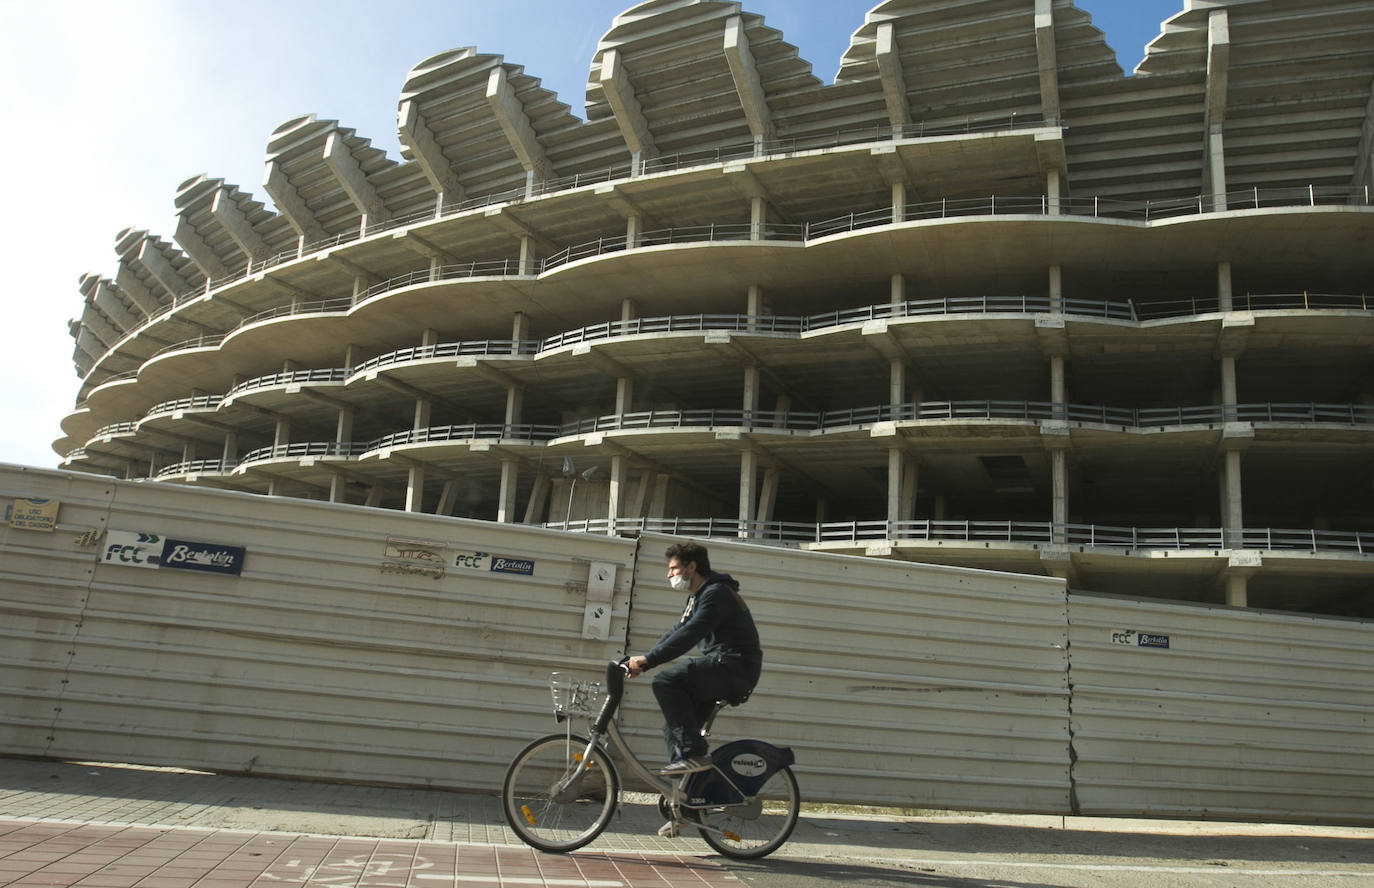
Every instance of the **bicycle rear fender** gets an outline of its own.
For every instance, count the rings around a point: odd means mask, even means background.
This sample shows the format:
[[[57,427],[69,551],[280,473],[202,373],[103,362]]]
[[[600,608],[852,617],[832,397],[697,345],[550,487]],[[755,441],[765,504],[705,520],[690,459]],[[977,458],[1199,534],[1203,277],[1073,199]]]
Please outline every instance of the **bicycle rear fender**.
[[[739,795],[754,796],[774,773],[795,763],[795,757],[791,748],[774,746],[764,741],[742,738],[718,748],[711,756],[716,769],[699,772],[691,776],[685,788],[688,805],[734,804],[740,801]]]

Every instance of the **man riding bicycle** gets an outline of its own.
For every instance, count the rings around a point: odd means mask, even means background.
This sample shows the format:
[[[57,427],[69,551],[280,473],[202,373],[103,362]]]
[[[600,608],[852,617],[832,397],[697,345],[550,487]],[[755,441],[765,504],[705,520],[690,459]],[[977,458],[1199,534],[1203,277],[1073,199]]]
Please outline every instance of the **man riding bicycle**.
[[[700,729],[718,699],[741,703],[755,687],[761,671],[762,654],[754,621],[733,577],[712,571],[706,548],[696,542],[670,544],[666,552],[667,577],[672,588],[689,594],[680,619],[646,654],[629,658],[626,665],[631,678],[673,660],[699,644],[702,653],[667,667],[656,673],[651,684],[665,719],[664,734],[671,763],[658,773],[667,776],[679,776],[711,768],[707,743]]]

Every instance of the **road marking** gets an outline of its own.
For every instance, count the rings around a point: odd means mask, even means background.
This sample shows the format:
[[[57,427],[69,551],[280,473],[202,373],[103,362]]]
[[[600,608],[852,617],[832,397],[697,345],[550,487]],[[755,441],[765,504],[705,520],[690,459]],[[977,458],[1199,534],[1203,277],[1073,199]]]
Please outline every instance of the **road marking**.
[[[1352,877],[1374,878],[1374,866],[1361,870],[1310,869],[1257,869],[1227,865],[1197,866],[1167,865],[1089,864],[965,859],[847,856],[812,858],[819,860],[861,860],[865,862],[937,868],[942,867],[998,867],[1028,869],[1049,869],[1087,871],[1149,872],[1186,874],[1228,874],[1258,876]]]
[[[570,888],[627,888],[624,882],[611,880],[558,879],[554,878],[545,879],[534,877],[512,877],[465,875],[451,876],[425,873],[415,875],[416,879],[455,881],[461,883],[476,883],[496,885],[570,886]]]

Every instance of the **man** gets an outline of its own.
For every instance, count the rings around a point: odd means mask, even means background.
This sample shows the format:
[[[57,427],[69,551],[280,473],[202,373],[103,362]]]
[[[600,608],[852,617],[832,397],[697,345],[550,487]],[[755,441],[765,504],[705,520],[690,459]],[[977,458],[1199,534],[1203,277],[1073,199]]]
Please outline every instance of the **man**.
[[[693,542],[672,544],[666,551],[668,580],[672,588],[689,594],[680,620],[644,655],[631,657],[626,664],[629,676],[634,677],[680,656],[699,644],[702,654],[678,662],[656,673],[651,684],[665,719],[664,734],[671,763],[659,773],[665,776],[679,776],[711,768],[706,739],[700,735],[702,724],[717,700],[741,701],[752,691],[760,675],[762,656],[758,633],[749,610],[739,592],[739,583],[728,575],[712,571],[706,547]]]

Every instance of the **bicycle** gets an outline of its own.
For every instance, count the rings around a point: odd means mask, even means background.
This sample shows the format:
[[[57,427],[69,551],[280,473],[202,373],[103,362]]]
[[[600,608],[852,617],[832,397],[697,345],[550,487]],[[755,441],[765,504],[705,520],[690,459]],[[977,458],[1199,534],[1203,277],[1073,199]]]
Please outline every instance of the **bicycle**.
[[[659,813],[677,826],[696,829],[707,844],[728,858],[759,859],[773,852],[787,840],[796,824],[800,808],[799,787],[790,767],[795,759],[791,749],[749,739],[731,741],[711,753],[712,769],[688,774],[673,782],[655,773],[630,751],[614,719],[623,695],[626,673],[623,661],[608,663],[604,686],[598,681],[577,681],[555,672],[550,683],[556,718],[567,725],[564,733],[547,735],[531,742],[515,756],[505,775],[501,797],[506,820],[523,842],[544,852],[568,852],[589,844],[606,829],[619,801],[621,779],[607,746],[616,751],[634,776],[659,793]],[[577,715],[591,721],[586,737],[573,732],[571,719]],[[705,736],[727,701],[718,701],[701,732]]]

